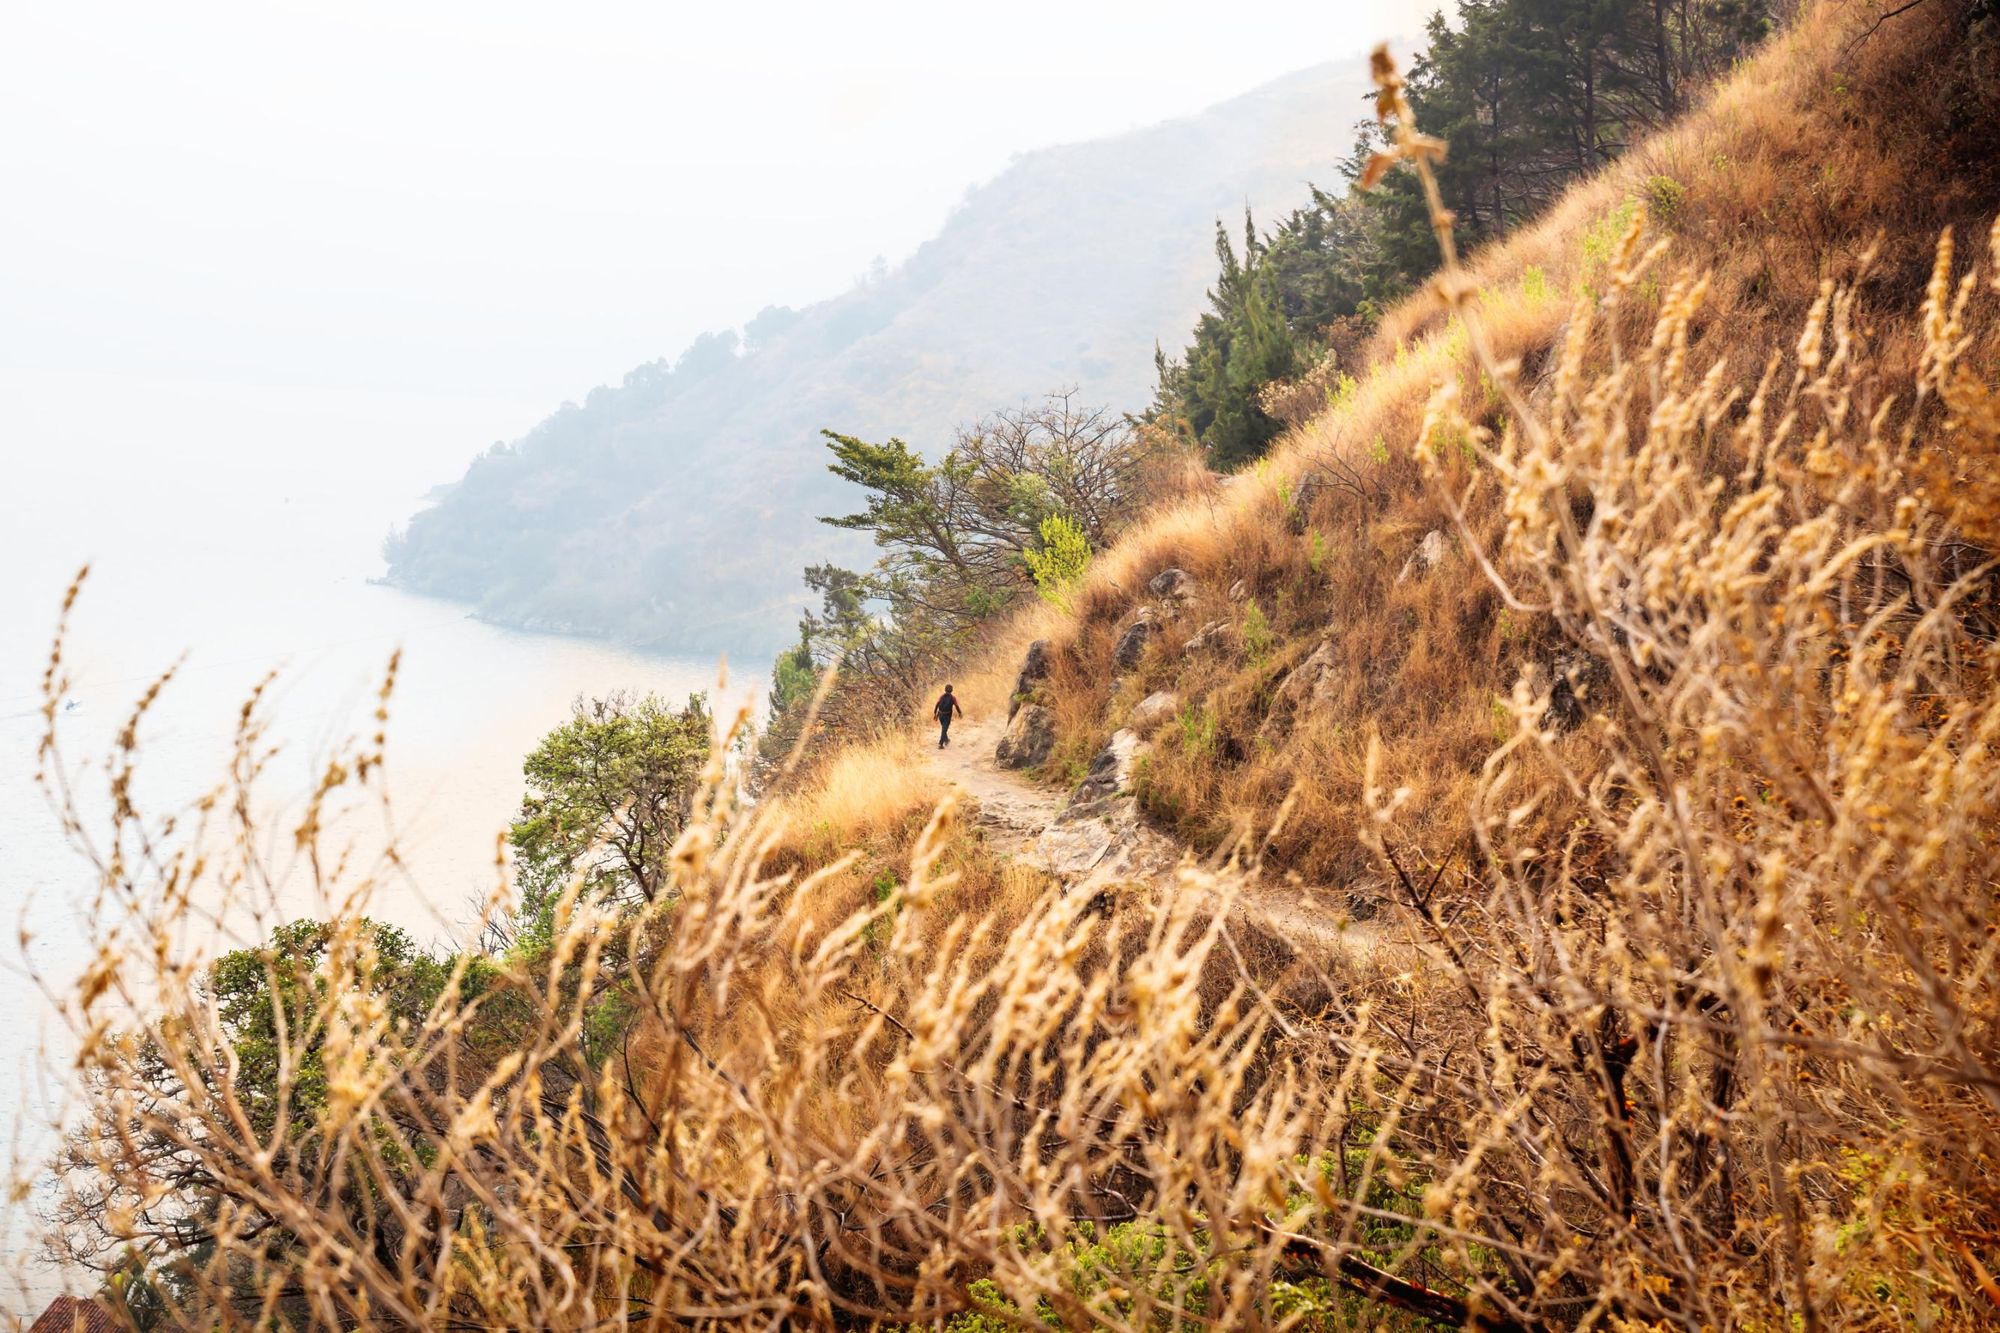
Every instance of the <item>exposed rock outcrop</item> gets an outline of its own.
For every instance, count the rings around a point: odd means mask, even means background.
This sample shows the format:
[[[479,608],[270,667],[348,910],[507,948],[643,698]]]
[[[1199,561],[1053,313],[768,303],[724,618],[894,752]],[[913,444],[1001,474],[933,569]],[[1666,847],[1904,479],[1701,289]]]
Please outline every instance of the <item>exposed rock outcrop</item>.
[[[1125,797],[1074,805],[1064,810],[1038,837],[1031,855],[1050,873],[1065,879],[1093,876],[1145,876],[1166,871],[1179,859],[1179,850],[1168,838],[1144,825],[1133,798]]]
[[[995,760],[1004,768],[1029,768],[1044,762],[1052,751],[1056,740],[1055,715],[1047,708],[1038,704],[1027,704],[1017,709],[995,751]]]
[[[1138,758],[1150,748],[1137,731],[1126,727],[1117,731],[1093,759],[1085,778],[1071,798],[1070,807],[1076,808],[1105,800],[1129,790]]]
[[[1137,801],[1128,791],[1137,762],[1150,748],[1133,730],[1118,730],[1093,760],[1089,774],[1065,807],[1038,838],[1036,851],[1053,874],[1077,877],[1088,873],[1142,875],[1163,871],[1178,859],[1178,849],[1171,840],[1146,825],[1139,812]]]
[[[1271,737],[1289,732],[1302,712],[1316,711],[1330,704],[1337,681],[1334,640],[1328,638],[1323,640],[1307,658],[1288,673],[1274,694],[1270,709],[1258,732],[1261,737]]]
[[[1137,618],[1121,635],[1113,649],[1113,666],[1120,671],[1131,671],[1137,667],[1147,648],[1160,633],[1160,626],[1150,608],[1142,608]]]
[[[1047,639],[1038,639],[1029,644],[1024,656],[1010,700],[1008,715],[1011,723],[1021,705],[1033,695],[1037,683],[1049,674],[1054,659]]]
[[[1198,591],[1197,581],[1186,571],[1178,567],[1169,567],[1154,576],[1147,584],[1147,591],[1156,598],[1175,603],[1186,601]]]
[[[1179,695],[1173,691],[1161,690],[1149,695],[1132,709],[1128,719],[1128,727],[1143,736],[1177,714],[1180,703]]]
[[[1442,530],[1434,529],[1425,534],[1418,546],[1397,577],[1397,582],[1401,583],[1415,576],[1433,571],[1444,561],[1449,549],[1447,538]]]
[[[1204,625],[1183,644],[1183,657],[1192,658],[1208,653],[1220,652],[1227,648],[1234,635],[1234,629],[1227,620],[1215,620]]]

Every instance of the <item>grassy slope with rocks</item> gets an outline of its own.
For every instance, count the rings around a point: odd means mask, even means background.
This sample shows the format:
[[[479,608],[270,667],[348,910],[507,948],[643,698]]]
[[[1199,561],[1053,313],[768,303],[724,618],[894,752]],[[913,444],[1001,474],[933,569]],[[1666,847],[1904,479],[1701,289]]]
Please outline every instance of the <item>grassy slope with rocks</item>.
[[[1162,689],[1178,695],[1180,714],[1160,732],[1139,787],[1152,818],[1202,850],[1269,823],[1288,796],[1297,803],[1271,849],[1274,864],[1319,883],[1345,883],[1376,872],[1356,837],[1368,736],[1380,734],[1388,768],[1410,787],[1424,838],[1441,853],[1462,844],[1464,802],[1480,766],[1509,726],[1503,701],[1522,670],[1568,666],[1572,653],[1547,620],[1505,607],[1411,456],[1434,385],[1453,381],[1473,417],[1497,423],[1500,401],[1471,361],[1464,331],[1428,293],[1388,312],[1356,387],[1221,492],[1161,511],[1098,561],[1073,619],[1039,615],[1011,630],[976,693],[991,707],[1029,638],[1050,636],[1059,649],[1043,700],[1056,714],[1061,740],[1043,776],[1069,783],[1139,701]],[[1915,313],[1940,228],[1980,234],[2000,201],[2000,77],[1990,20],[1963,6],[1950,21],[1914,11],[1862,37],[1873,17],[1827,12],[1804,18],[1683,122],[1565,196],[1546,218],[1472,259],[1479,314],[1502,358],[1518,359],[1532,392],[1563,338],[1577,299],[1601,291],[1620,237],[1643,207],[1648,238],[1671,242],[1666,265],[1708,274],[1708,298],[1691,331],[1688,357],[1750,384],[1770,357],[1787,353],[1824,280],[1852,275],[1862,249],[1877,246],[1861,291],[1883,379],[1909,371],[1919,354]],[[1134,672],[1116,668],[1112,650],[1147,599],[1144,584],[1168,566],[1188,570],[1199,592],[1170,616]],[[1473,535],[1490,544],[1501,520],[1469,439],[1445,448],[1445,489],[1472,489]],[[1669,284],[1663,276],[1644,283],[1624,313],[1631,327],[1650,327]],[[1186,652],[1187,640],[1221,621],[1221,650]],[[1425,543],[1445,553],[1433,568],[1418,556]],[[1310,687],[1292,673],[1310,662]]]
[[[1138,771],[1138,797],[1156,824],[1202,852],[1247,835],[1267,878],[1382,885],[1397,845],[1439,866],[1482,838],[1467,807],[1492,802],[1493,765],[1521,736],[1514,682],[1568,672],[1577,716],[1544,735],[1551,768],[1593,789],[1631,760],[1621,739],[1588,723],[1607,702],[1604,675],[1546,616],[1506,607],[1475,554],[1501,563],[1505,493],[1488,474],[1474,431],[1502,424],[1502,393],[1476,365],[1463,321],[1427,294],[1389,311],[1354,387],[1253,471],[1162,508],[1094,562],[1072,614],[1039,604],[1010,621],[982,662],[955,675],[969,711],[993,725],[1006,714],[1026,645],[1047,639],[1053,667],[1032,694],[1057,720],[1057,749],[1035,776],[1067,789],[1142,699],[1167,690],[1178,700]],[[1934,1231],[1940,1212],[1971,1215],[1995,1125],[1968,1083],[1931,1104],[1928,1093],[1797,1052],[1763,1067],[1743,1111],[1796,1134],[1775,1157],[1809,1199],[1726,1173],[1728,1199],[1696,1179],[1703,1236],[1674,1253],[1671,1202],[1635,1227],[1617,1144],[1640,1117],[1678,1180],[1648,1181],[1666,1199],[1699,1172],[1711,1131],[1682,1122],[1696,1077],[1727,1104],[1736,1061],[1692,1054],[1670,1074],[1629,1076],[1616,1004],[1664,1003],[1613,948],[1553,964],[1540,899],[1507,900],[1530,880],[1559,898],[1620,874],[1584,836],[1597,862],[1574,880],[1528,860],[1491,868],[1494,901],[1445,925],[1411,909],[1381,929],[1402,942],[1366,966],[1305,962],[1291,940],[1255,936],[1247,984],[1280,984],[1285,1013],[1316,1013],[1275,1065],[1307,1081],[1298,1103],[1345,1125],[1321,1098],[1412,1077],[1401,1056],[1422,1050],[1480,1071],[1419,1092],[1406,1108],[1421,1179],[1455,1181],[1436,1199],[1389,1164],[1390,1179],[1473,1235],[1517,1237],[1512,1190],[1534,1184],[1537,1215],[1582,1228],[1479,1299],[1516,1300],[1538,1272],[1541,1316],[1491,1327],[1564,1327],[1592,1304],[1636,1320],[1687,1318],[1723,1326],[1898,1326],[1911,1317],[1975,1327],[1991,1297],[1987,1255]],[[1672,244],[1576,349],[1585,385],[1606,373],[1611,341],[1644,348],[1658,319],[1683,310],[1676,270],[1707,272],[1706,304],[1679,324],[1686,362],[1751,388],[1774,357],[1787,381],[1828,280],[1856,280],[1853,331],[1869,338],[1860,377],[1890,393],[1920,375],[1937,330],[1920,317],[1941,228],[1954,227],[1973,250],[2000,206],[2000,166],[1984,150],[2000,121],[1992,17],[1959,3],[1872,25],[1874,11],[1810,10],[1683,122],[1567,194],[1545,219],[1469,262],[1480,323],[1498,358],[1519,363],[1526,400],[1547,411],[1566,338],[1617,282],[1634,242]],[[947,790],[897,736],[845,748],[782,802],[790,817],[776,865],[828,869],[814,887],[830,911],[899,911],[902,866],[927,854],[925,817]],[[1151,1249],[1117,1258],[1030,1246],[985,1254],[970,1298],[1007,1317],[1050,1288],[1139,1299],[1061,1312],[1072,1321],[1138,1328],[1163,1318],[1159,1304],[1222,1276],[1175,1226],[1140,1219]],[[976,975],[1042,940],[1056,885],[952,819],[933,848],[956,879],[923,947]],[[1837,918],[1856,909],[1833,885],[1831,938],[1804,929],[1828,907],[1758,908],[1760,921],[1801,913],[1788,1001],[1802,1042],[1827,1041],[1857,1004],[1910,1018],[1908,978],[1825,977],[1826,959],[1853,948]],[[1345,1279],[1385,1305],[1320,1308],[1309,1327],[1429,1308],[1463,1320],[1468,1306],[1430,1299],[1496,1257],[1486,1241],[1439,1257],[1392,1230]],[[1742,944],[1726,917],[1711,938],[1670,934],[1634,947],[1695,951],[1654,1039],[1745,1003],[1740,982],[1707,975]],[[1762,782],[1727,842],[1803,865],[1825,834]],[[1208,962],[1194,1038],[1228,1044],[1231,971]],[[1958,930],[1983,938],[1992,907],[1977,895],[1967,923],[1947,919],[1935,898],[1903,904],[1925,926],[1921,954]],[[1991,960],[1943,968],[1964,983],[1966,1029],[1991,1035]],[[1095,1038],[1061,1024],[1034,1040],[1058,1089]],[[1592,806],[1546,786],[1515,838],[1529,840]],[[1518,1096],[1544,1108],[1515,1123],[1519,1050],[1578,1052]],[[1115,647],[1146,606],[1162,626],[1130,672],[1114,664]],[[955,1035],[935,1013],[919,1027],[930,1050],[973,1050],[986,1010]],[[1995,375],[1991,293],[1979,287],[1975,375]],[[1467,425],[1426,418],[1439,384],[1456,384]],[[1377,1002],[1411,1026],[1380,1052],[1367,1016]],[[1170,567],[1188,572],[1192,590],[1170,607],[1147,586]],[[1017,930],[998,951],[958,952],[956,931]],[[1960,682],[1974,715],[1991,704],[1981,667]],[[1535,1012],[1536,996],[1573,989],[1581,1010]],[[1637,936],[1652,909],[1637,901],[1608,928]],[[1187,640],[1220,622],[1219,650],[1186,655]],[[1312,1083],[1320,1056],[1362,1083]],[[1924,802],[1907,786],[1885,802],[1921,820]],[[1553,1126],[1578,1113],[1595,1128],[1552,1143]],[[1718,453],[1694,461],[1734,486],[1733,460]],[[1752,413],[1748,387],[1717,421],[1736,426]],[[1605,1077],[1630,1096],[1588,1110]],[[1556,1150],[1593,1158],[1574,1175],[1548,1155]],[[1575,517],[1587,522],[1591,485],[1575,480]],[[1371,1263],[1425,1276],[1401,1287]],[[1840,792],[1842,825],[1866,792]],[[1156,1187],[1175,1173],[1148,1149]],[[1391,1197],[1378,1221],[1418,1207]],[[1969,817],[1991,834],[1991,803]],[[1206,1195],[1210,1223],[1232,1207]],[[1465,496],[1461,529],[1446,498]]]

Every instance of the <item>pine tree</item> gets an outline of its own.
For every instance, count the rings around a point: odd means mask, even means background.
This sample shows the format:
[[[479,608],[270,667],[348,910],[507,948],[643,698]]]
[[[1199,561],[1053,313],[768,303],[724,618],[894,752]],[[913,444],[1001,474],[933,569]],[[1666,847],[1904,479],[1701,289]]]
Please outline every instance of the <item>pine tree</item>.
[[[1464,247],[1500,237],[1546,208],[1577,176],[1596,170],[1684,109],[1694,86],[1724,70],[1769,29],[1771,0],[1463,0],[1454,22],[1436,14],[1408,77],[1408,93],[1418,121],[1450,145],[1435,171]],[[1353,349],[1379,311],[1432,273],[1437,253],[1424,200],[1410,173],[1393,173],[1372,192],[1337,198],[1315,190],[1313,201],[1261,239],[1247,221],[1241,258],[1222,225],[1217,228],[1218,279],[1188,347],[1178,361],[1156,352],[1159,383],[1148,418],[1200,445],[1216,468],[1238,468],[1267,451],[1280,426],[1258,406],[1261,390],[1317,362],[1330,348]],[[1352,183],[1380,141],[1381,129],[1367,125],[1344,172]]]

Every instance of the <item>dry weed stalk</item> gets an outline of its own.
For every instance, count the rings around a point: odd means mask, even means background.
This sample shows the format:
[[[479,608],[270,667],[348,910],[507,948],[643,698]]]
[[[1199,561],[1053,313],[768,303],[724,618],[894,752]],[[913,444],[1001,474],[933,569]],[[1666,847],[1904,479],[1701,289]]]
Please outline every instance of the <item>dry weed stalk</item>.
[[[1327,352],[1296,378],[1273,381],[1257,392],[1257,405],[1264,413],[1292,427],[1297,427],[1326,410],[1338,394],[1342,375],[1339,360],[1333,352]]]

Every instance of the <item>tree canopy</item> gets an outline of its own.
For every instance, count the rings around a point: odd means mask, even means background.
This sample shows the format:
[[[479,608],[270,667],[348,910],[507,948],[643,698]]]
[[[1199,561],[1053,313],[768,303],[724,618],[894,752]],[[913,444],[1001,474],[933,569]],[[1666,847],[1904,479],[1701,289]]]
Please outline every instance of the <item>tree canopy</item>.
[[[666,882],[666,856],[686,823],[695,786],[711,752],[713,725],[705,697],[696,693],[678,710],[651,695],[636,700],[623,695],[574,702],[570,718],[549,733],[523,761],[528,790],[510,833],[522,894],[522,918],[531,928],[575,877],[582,876],[586,890],[617,901],[653,900]]]
[[[306,1054],[284,1075],[292,1080],[288,1104],[293,1113],[316,1112],[325,1105],[327,1077],[321,1045],[316,1035],[301,1043],[297,1034],[319,1032],[335,988],[362,985],[382,1006],[390,1022],[419,1023],[445,984],[450,966],[424,950],[402,929],[385,923],[361,921],[374,968],[364,977],[333,978],[327,970],[331,926],[317,920],[300,920],[277,926],[262,946],[224,953],[211,967],[208,986],[221,1027],[239,1063],[239,1085],[260,1132],[271,1131],[270,1109],[277,1104],[280,1051],[287,1045]],[[288,1127],[294,1135],[310,1129],[310,1115],[299,1115]]]
[[[789,748],[816,673],[838,662],[848,680],[824,724],[834,731],[866,729],[900,715],[906,699],[928,687],[930,675],[962,648],[973,629],[1046,584],[1036,568],[1078,570],[1090,550],[1103,548],[1155,490],[1162,453],[1159,432],[1139,428],[1105,408],[1081,406],[1072,393],[1056,393],[1031,406],[999,412],[959,432],[952,446],[934,463],[900,438],[877,444],[832,430],[824,431],[834,474],[862,489],[862,508],[821,520],[835,527],[870,533],[880,554],[866,572],[820,563],[804,570],[805,582],[821,601],[801,622],[800,642],[775,665],[766,755]]]

